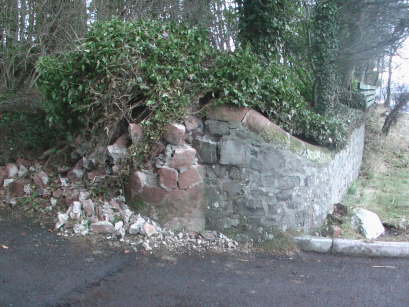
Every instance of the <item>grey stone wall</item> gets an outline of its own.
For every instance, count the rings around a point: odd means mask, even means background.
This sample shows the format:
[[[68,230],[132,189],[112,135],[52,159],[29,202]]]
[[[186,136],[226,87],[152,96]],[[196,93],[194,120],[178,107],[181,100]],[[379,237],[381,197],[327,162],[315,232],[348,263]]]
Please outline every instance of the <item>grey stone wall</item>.
[[[205,176],[204,181],[206,209],[205,208],[206,228],[238,234],[256,239],[269,239],[276,230],[286,231],[293,230],[307,233],[322,225],[328,213],[332,210],[335,203],[340,202],[349,185],[357,178],[361,164],[364,142],[364,126],[354,131],[346,148],[337,153],[306,144],[279,131],[281,141],[283,136],[290,139],[287,144],[299,144],[295,146],[282,146],[282,142],[275,142],[274,138],[266,141],[265,135],[250,130],[243,125],[244,120],[224,121],[211,119],[204,122],[204,133],[193,138],[193,146],[197,151],[199,163],[205,166]]]

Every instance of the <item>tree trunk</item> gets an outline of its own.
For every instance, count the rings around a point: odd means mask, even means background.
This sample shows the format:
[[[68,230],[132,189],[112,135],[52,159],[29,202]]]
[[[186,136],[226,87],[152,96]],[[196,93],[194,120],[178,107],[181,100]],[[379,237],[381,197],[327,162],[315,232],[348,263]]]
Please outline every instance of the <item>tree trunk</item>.
[[[384,104],[386,108],[390,108],[391,102],[391,90],[392,74],[393,70],[392,67],[393,61],[393,57],[392,53],[389,57],[388,66],[388,77],[386,91],[386,96]]]

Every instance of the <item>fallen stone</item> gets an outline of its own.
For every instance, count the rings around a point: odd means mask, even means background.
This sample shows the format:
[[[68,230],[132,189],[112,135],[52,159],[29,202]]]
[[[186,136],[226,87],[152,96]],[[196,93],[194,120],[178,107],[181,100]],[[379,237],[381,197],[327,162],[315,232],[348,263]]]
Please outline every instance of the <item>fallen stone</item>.
[[[109,201],[109,205],[110,205],[112,209],[119,211],[121,210],[121,202],[116,199],[113,199]]]
[[[139,214],[136,218],[136,219],[130,226],[128,232],[131,234],[141,234],[142,232],[143,227],[146,222],[146,220],[142,217]]]
[[[94,203],[91,199],[87,199],[82,201],[82,205],[84,210],[85,215],[88,217],[94,216],[95,214],[95,207]]]
[[[114,233],[115,229],[113,224],[108,221],[98,221],[100,222],[92,223],[90,228],[91,232],[98,233]]]
[[[68,214],[64,213],[60,213],[60,211],[57,215],[57,220],[58,220],[55,226],[55,230],[56,228],[57,230],[67,223],[67,222],[69,218]]]
[[[75,181],[83,178],[85,172],[83,168],[83,161],[81,158],[76,164],[67,174],[67,176],[70,180]]]
[[[363,235],[364,235],[366,239],[372,240],[377,238],[383,234],[385,230],[379,217],[375,213],[365,209],[361,208],[355,208],[353,210],[352,223],[353,227]]]
[[[184,143],[185,136],[186,132],[186,130],[185,126],[180,124],[174,123],[172,123],[165,127],[164,140],[168,143],[174,145],[180,145]]]
[[[15,179],[5,179],[3,185],[5,188],[7,187],[15,181]]]
[[[131,219],[133,215],[132,209],[131,211],[130,209],[126,207],[123,209],[121,209],[121,213],[120,211],[123,220],[127,225]]]
[[[80,223],[74,225],[73,230],[74,233],[83,235],[83,236],[87,235],[89,231],[88,223],[89,222],[85,220]]]
[[[16,164],[12,163],[7,163],[5,166],[7,173],[8,178],[12,178],[17,176],[18,174],[18,168]]]
[[[210,241],[214,241],[218,239],[218,235],[216,231],[203,231],[205,232],[201,232],[200,235],[206,240]]]
[[[123,160],[127,157],[128,151],[127,147],[120,143],[114,143],[114,144],[107,147],[107,150],[114,163],[114,164],[118,164],[119,162]]]
[[[125,237],[125,233],[124,222],[122,221],[117,221],[119,222],[115,223],[114,230],[115,228],[115,234],[120,237],[123,238]]]
[[[82,206],[81,202],[77,201],[74,201],[70,209],[69,214],[70,218],[74,220],[79,220],[81,217],[82,210]]]
[[[28,174],[28,170],[24,165],[20,165],[18,173],[18,177],[24,177]]]
[[[100,178],[101,179],[106,175],[105,170],[99,169],[98,169],[87,173],[88,180],[90,180],[92,182],[98,182]]]
[[[87,191],[80,191],[79,196],[79,201],[83,201],[89,199],[90,197],[90,193]]]
[[[25,186],[30,183],[30,181],[23,179],[16,179],[18,180],[14,180],[9,184],[7,186],[8,195],[11,197],[21,197],[27,194],[26,191]]]
[[[34,183],[38,186],[44,188],[48,185],[49,181],[49,177],[48,176],[44,171],[39,171],[41,172],[36,173],[33,178]]]
[[[159,232],[156,226],[152,224],[148,223],[145,223],[143,226],[143,234],[147,235],[149,237],[159,234]]]
[[[58,201],[56,198],[51,197],[50,199],[50,203],[51,207],[55,207],[57,205]]]
[[[82,164],[84,168],[88,171],[89,171],[93,170],[96,166],[97,163],[95,159],[88,158],[84,156],[82,159]]]

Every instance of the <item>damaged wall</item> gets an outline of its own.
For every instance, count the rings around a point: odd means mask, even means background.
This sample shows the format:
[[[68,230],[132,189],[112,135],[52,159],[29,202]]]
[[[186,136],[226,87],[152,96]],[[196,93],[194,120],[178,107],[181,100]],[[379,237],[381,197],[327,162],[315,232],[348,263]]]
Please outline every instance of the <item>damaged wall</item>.
[[[166,226],[173,228],[183,228],[193,231],[198,231],[205,228],[238,234],[245,239],[249,237],[257,239],[269,238],[277,230],[296,230],[308,233],[322,224],[335,203],[340,202],[349,185],[357,178],[361,164],[364,142],[364,127],[357,128],[351,136],[348,145],[342,151],[335,153],[323,148],[311,145],[289,135],[253,109],[221,107],[208,113],[205,121],[190,116],[183,124],[170,125],[164,138],[163,150],[156,156],[154,167],[148,170],[138,170],[132,174],[127,188],[129,201],[143,201],[149,205],[150,213]]]

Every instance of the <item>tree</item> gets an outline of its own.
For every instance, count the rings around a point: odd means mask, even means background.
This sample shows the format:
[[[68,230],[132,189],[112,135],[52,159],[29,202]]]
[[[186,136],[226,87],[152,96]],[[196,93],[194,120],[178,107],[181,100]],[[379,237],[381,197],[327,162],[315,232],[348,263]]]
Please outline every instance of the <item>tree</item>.
[[[338,38],[340,46],[336,61],[339,73],[340,81],[343,88],[350,88],[356,69],[366,63],[375,63],[379,58],[389,54],[391,48],[397,49],[401,43],[409,34],[409,3],[405,0],[336,0],[338,8],[340,30],[338,33]]]
[[[382,128],[382,132],[387,136],[389,132],[391,127],[397,122],[400,112],[408,105],[409,99],[409,90],[405,87],[403,86],[399,86],[401,87],[398,87],[394,95],[394,99],[395,103],[392,109],[386,118]]]

